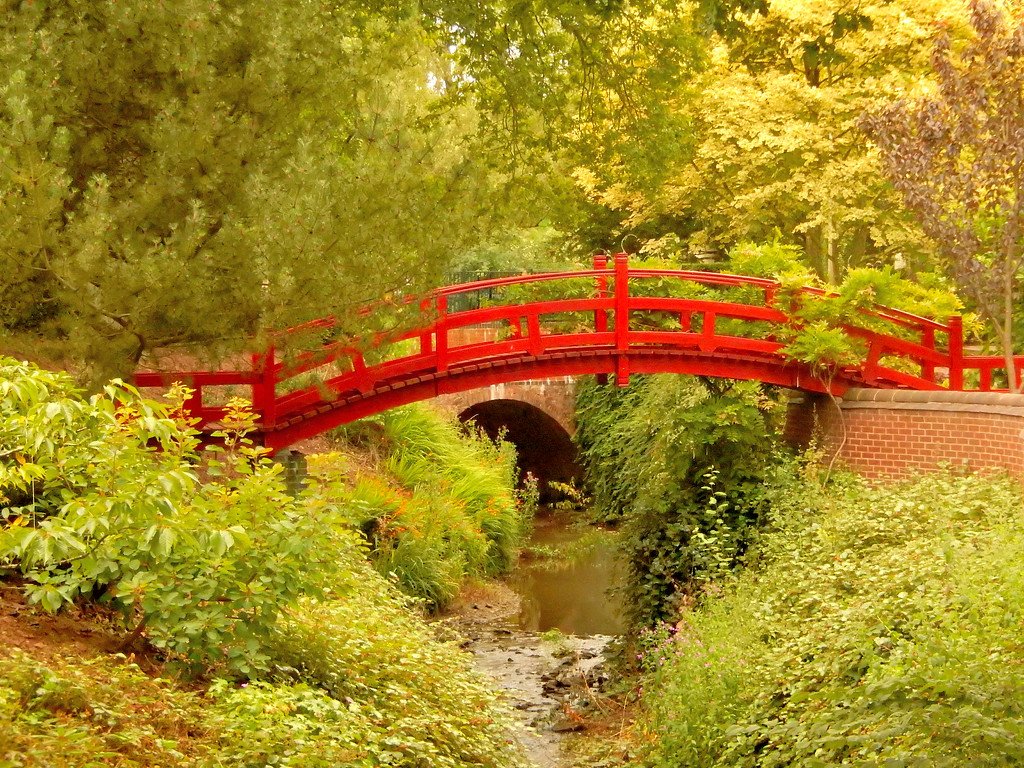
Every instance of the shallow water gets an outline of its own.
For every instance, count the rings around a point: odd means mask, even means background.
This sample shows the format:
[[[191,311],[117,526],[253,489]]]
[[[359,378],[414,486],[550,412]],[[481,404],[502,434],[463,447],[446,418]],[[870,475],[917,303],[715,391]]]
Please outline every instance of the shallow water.
[[[608,592],[618,579],[618,570],[614,555],[614,533],[572,526],[564,513],[549,512],[539,514],[530,544],[543,545],[569,554],[565,562],[560,558],[522,561],[509,580],[509,584],[522,598],[522,607],[518,620],[520,629],[535,632],[556,629],[563,633],[581,636],[621,634],[623,628],[618,597]],[[580,551],[581,540],[589,544]]]

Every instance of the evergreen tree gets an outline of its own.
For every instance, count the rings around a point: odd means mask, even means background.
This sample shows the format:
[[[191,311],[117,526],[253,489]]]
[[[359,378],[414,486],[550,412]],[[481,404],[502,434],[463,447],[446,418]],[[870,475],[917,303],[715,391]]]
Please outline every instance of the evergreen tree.
[[[476,150],[476,115],[471,105],[438,87],[436,74],[447,67],[414,19],[359,17],[340,9],[304,0],[169,0],[159,3],[126,3],[110,0],[6,3],[0,47],[0,320],[9,329],[47,330],[70,354],[95,362],[102,373],[128,370],[145,352],[187,342],[217,349],[257,333],[331,312],[341,313],[386,294],[414,291],[436,280],[451,249],[472,239],[487,213],[488,171]]]
[[[686,23],[677,23],[672,0],[637,3],[494,3],[442,0],[433,7],[391,1],[368,5],[350,0],[168,0],[146,3],[111,0],[1,0],[0,50],[0,327],[56,339],[62,353],[93,362],[98,373],[126,372],[148,352],[190,343],[218,355],[267,329],[286,327],[323,314],[352,315],[362,301],[411,294],[437,283],[451,254],[479,239],[499,213],[518,210],[517,223],[544,219],[542,195],[567,191],[565,163],[601,114],[641,119],[660,99],[684,57],[658,56],[689,37]]]

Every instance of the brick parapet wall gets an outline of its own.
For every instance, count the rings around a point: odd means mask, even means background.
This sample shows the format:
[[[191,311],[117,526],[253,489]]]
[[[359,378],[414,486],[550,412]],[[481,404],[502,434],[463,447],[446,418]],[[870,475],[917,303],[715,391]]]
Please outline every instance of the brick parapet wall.
[[[790,402],[786,436],[791,444],[808,445],[813,435],[829,461],[835,454],[841,463],[865,476],[897,478],[947,465],[964,468],[970,471],[1004,470],[1024,481],[1024,396],[995,393],[915,392],[896,390],[850,390],[838,404],[828,397],[804,394]]]

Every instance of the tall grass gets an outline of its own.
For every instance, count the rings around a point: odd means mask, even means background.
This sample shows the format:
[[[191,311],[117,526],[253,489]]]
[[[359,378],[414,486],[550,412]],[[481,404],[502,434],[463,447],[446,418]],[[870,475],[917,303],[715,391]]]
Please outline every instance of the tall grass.
[[[385,413],[376,420],[380,427],[376,434],[380,459],[375,472],[359,474],[353,485],[349,505],[353,523],[363,532],[371,548],[373,562],[380,573],[394,579],[405,593],[424,600],[429,609],[439,609],[451,602],[464,578],[496,575],[510,568],[524,535],[531,510],[516,494],[516,457],[514,447],[502,441],[493,442],[482,434],[468,434],[447,418],[424,407],[411,406]],[[339,470],[328,458],[314,463],[314,471],[325,477]]]

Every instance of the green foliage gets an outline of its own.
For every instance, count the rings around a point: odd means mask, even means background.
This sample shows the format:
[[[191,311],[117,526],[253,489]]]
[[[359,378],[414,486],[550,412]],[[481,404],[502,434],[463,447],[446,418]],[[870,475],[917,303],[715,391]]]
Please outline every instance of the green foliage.
[[[631,379],[631,385],[625,388],[602,386],[589,379],[580,380],[577,387],[576,416],[577,430],[573,438],[580,450],[580,457],[585,467],[587,485],[593,497],[592,513],[597,521],[617,523],[635,501],[642,488],[640,476],[645,466],[640,459],[650,441],[654,427],[653,423],[638,424],[627,418],[641,406],[646,389],[637,384],[644,379]]]
[[[819,279],[804,262],[803,250],[796,245],[781,243],[777,237],[769,242],[759,243],[744,241],[738,244],[729,253],[729,270],[738,274],[762,277],[778,280],[785,285],[810,286],[818,284]]]
[[[229,418],[225,460],[208,462],[209,482],[200,481],[193,467],[195,441],[188,429],[172,418],[173,410],[142,399],[131,388],[114,383],[86,401],[66,377],[4,359],[0,368],[0,432],[4,454],[0,477],[0,517],[0,561],[27,576],[29,600],[52,612],[82,596],[93,596],[118,608],[134,629],[129,640],[144,633],[150,643],[193,665],[223,664],[244,675],[266,665],[261,646],[282,610],[302,596],[322,594],[338,548],[355,546],[353,537],[336,529],[334,509],[322,504],[301,509],[284,494],[278,468],[262,459],[237,436],[252,420],[237,408]],[[177,409],[185,392],[178,390]]]
[[[390,410],[383,417],[386,434],[390,436],[393,451],[389,466],[404,485],[429,491],[431,483],[435,482],[446,492],[450,504],[471,518],[489,542],[482,562],[479,566],[485,574],[494,574],[506,570],[511,564],[523,535],[525,522],[519,513],[513,491],[517,478],[515,447],[506,441],[491,442],[482,432],[469,435],[462,434],[453,422],[424,408]]]
[[[411,596],[423,599],[429,609],[442,608],[452,601],[465,577],[493,576],[508,570],[514,559],[532,511],[527,499],[515,494],[516,471],[514,446],[502,441],[492,442],[483,434],[465,434],[455,424],[426,407],[408,407],[387,412],[379,418],[381,443],[385,453],[379,465],[380,474],[360,474],[351,490],[348,514],[352,525],[363,532],[369,544],[373,561],[380,574],[395,578],[400,588]],[[314,474],[323,481],[337,480],[340,464],[329,456],[314,461]]]
[[[647,3],[496,2],[444,0],[424,9],[409,3],[189,0],[137,5],[109,0],[70,0],[56,5],[4,2],[0,49],[0,216],[0,330],[30,330],[106,372],[127,372],[140,356],[184,344],[212,355],[236,350],[256,334],[329,314],[358,323],[357,305],[385,294],[407,295],[437,284],[455,253],[466,263],[502,263],[518,256],[541,263],[551,235],[536,222],[549,217],[552,196],[570,209],[572,157],[613,146],[628,150],[638,130],[664,134],[655,116],[700,59],[700,39],[678,0]],[[486,240],[515,252],[496,255]],[[527,235],[501,242],[509,230]]]
[[[61,658],[61,667],[19,656],[0,661],[0,745],[11,766],[52,765],[315,766],[517,766],[520,756],[509,746],[508,723],[485,682],[469,671],[466,657],[456,647],[437,643],[403,598],[367,562],[364,540],[347,523],[370,503],[352,492],[338,472],[323,472],[297,499],[284,494],[279,471],[243,438],[252,418],[238,403],[229,403],[221,452],[206,455],[200,480],[193,435],[180,419],[183,390],[176,389],[169,407],[143,400],[130,388],[116,383],[85,401],[67,377],[3,359],[0,368],[0,427],[2,458],[0,554],[3,566],[23,572],[30,600],[49,610],[92,599],[116,606],[132,628],[125,643],[144,638],[169,664],[167,669],[219,677],[202,693],[186,691],[111,659],[82,662]],[[460,438],[451,425],[423,416],[394,425],[396,441],[405,430],[412,440],[393,468],[419,487],[406,496],[424,499],[438,493],[428,512],[458,504],[460,520],[474,529],[477,569],[502,567],[520,532],[521,518],[510,488],[516,470],[507,446]],[[455,537],[440,521],[432,547]]]
[[[424,624],[404,610],[384,580],[371,573],[360,573],[338,600],[300,613],[284,623],[272,649],[278,663],[297,671],[302,683],[330,695],[330,706],[341,710],[330,718],[349,722],[348,747],[358,753],[355,765],[461,766],[476,765],[516,765],[518,755],[507,744],[509,721],[495,704],[495,695],[483,679],[467,671],[467,657],[453,644],[438,644]],[[275,723],[273,734],[284,740],[301,740],[288,735],[288,721]],[[265,748],[277,749],[274,736],[260,736]],[[257,735],[263,730],[254,723],[248,727]],[[243,699],[252,695],[236,692]]]
[[[737,383],[720,389],[711,382],[666,375],[634,378],[626,391],[586,383],[580,390],[577,436],[599,517],[623,520],[619,547],[628,567],[624,602],[630,622],[637,628],[671,616],[736,568],[765,511],[762,481],[772,458],[772,404],[754,383]]]
[[[1024,167],[1015,138],[1024,127],[1024,106],[1021,102],[1019,86],[1024,70],[1020,40],[1024,32],[1024,17],[1017,3],[967,2],[971,35],[963,46],[944,27],[935,38],[931,61],[938,88],[914,101],[904,95],[862,117],[861,127],[879,148],[884,171],[945,262],[950,276],[992,326],[1004,354],[1011,391],[1021,391],[1012,372],[1019,369],[1011,358],[1022,342],[1015,333],[1021,299],[1021,279],[1024,275],[1024,257],[1021,252],[1020,223],[1024,208],[1019,183]]]
[[[426,34],[416,14],[391,6],[368,13],[363,3],[168,0],[159,5],[73,0],[59,4],[5,3],[0,43],[0,211],[0,327],[33,329],[104,371],[127,372],[143,353],[191,341],[206,352],[243,345],[251,334],[334,312],[342,318],[361,302],[438,283],[452,249],[474,241],[490,218],[481,203],[492,180],[477,138],[477,110],[454,88],[425,86],[454,76],[451,55]]]
[[[407,611],[386,582],[353,554],[345,555],[336,580],[337,600],[296,610],[279,626],[267,648],[275,661],[276,677],[244,682],[216,679],[202,692],[181,688],[166,680],[152,679],[121,659],[61,660],[60,668],[19,654],[0,662],[0,743],[11,766],[58,764],[72,768],[93,768],[100,765],[177,765],[200,768],[228,765],[249,766],[423,766],[515,768],[523,762],[509,742],[509,722],[483,678],[469,670],[466,656],[453,645],[435,642],[429,628]]]
[[[201,699],[194,693],[181,690],[166,680],[151,679],[133,664],[125,664],[123,659],[62,659],[59,667],[17,652],[0,662],[0,754],[5,765],[18,766],[62,765],[71,768],[113,765],[174,765],[197,766],[206,764],[203,741],[209,736]]]
[[[932,475],[895,486],[871,488],[850,477],[824,487],[810,464],[806,470],[786,466],[771,485],[770,531],[762,535],[744,570],[716,600],[708,600],[676,627],[667,627],[652,636],[644,662],[650,677],[645,687],[650,732],[658,734],[645,763],[654,766],[762,766],[891,765],[982,766],[1017,765],[1024,756],[1024,677],[1021,673],[1020,632],[1022,571],[1021,494],[1018,486],[1002,478]]]
[[[880,269],[865,267],[848,270],[839,286],[825,286],[804,266],[800,248],[780,243],[777,239],[766,244],[742,243],[730,253],[730,268],[737,273],[778,280],[783,288],[775,302],[796,321],[786,327],[773,329],[774,338],[786,344],[783,353],[795,360],[808,364],[827,375],[840,367],[857,365],[866,357],[869,347],[863,339],[844,333],[842,325],[898,336],[919,343],[920,335],[874,317],[867,313],[880,307],[888,307],[933,320],[944,321],[962,310],[963,304],[947,285],[935,274],[925,273],[912,280],[906,279],[887,266]],[[801,290],[805,287],[825,287],[827,294],[809,294]],[[896,367],[906,366],[911,361],[897,361]],[[968,316],[967,325],[973,324],[973,318]],[[917,368],[908,372],[919,373]]]
[[[863,110],[879,99],[902,98],[926,85],[929,48],[937,21],[958,36],[963,5],[937,0],[868,0],[853,7],[817,0],[703,1],[697,4],[707,36],[707,69],[679,88],[657,115],[666,133],[638,135],[631,154],[659,161],[659,168],[638,174],[628,157],[586,157],[573,172],[582,191],[607,211],[606,229],[636,234],[644,252],[674,251],[679,260],[699,254],[723,254],[744,240],[763,241],[778,232],[785,241],[805,249],[804,264],[829,282],[838,282],[847,268],[900,262],[934,269],[933,251],[882,175],[877,156],[856,127]]]

